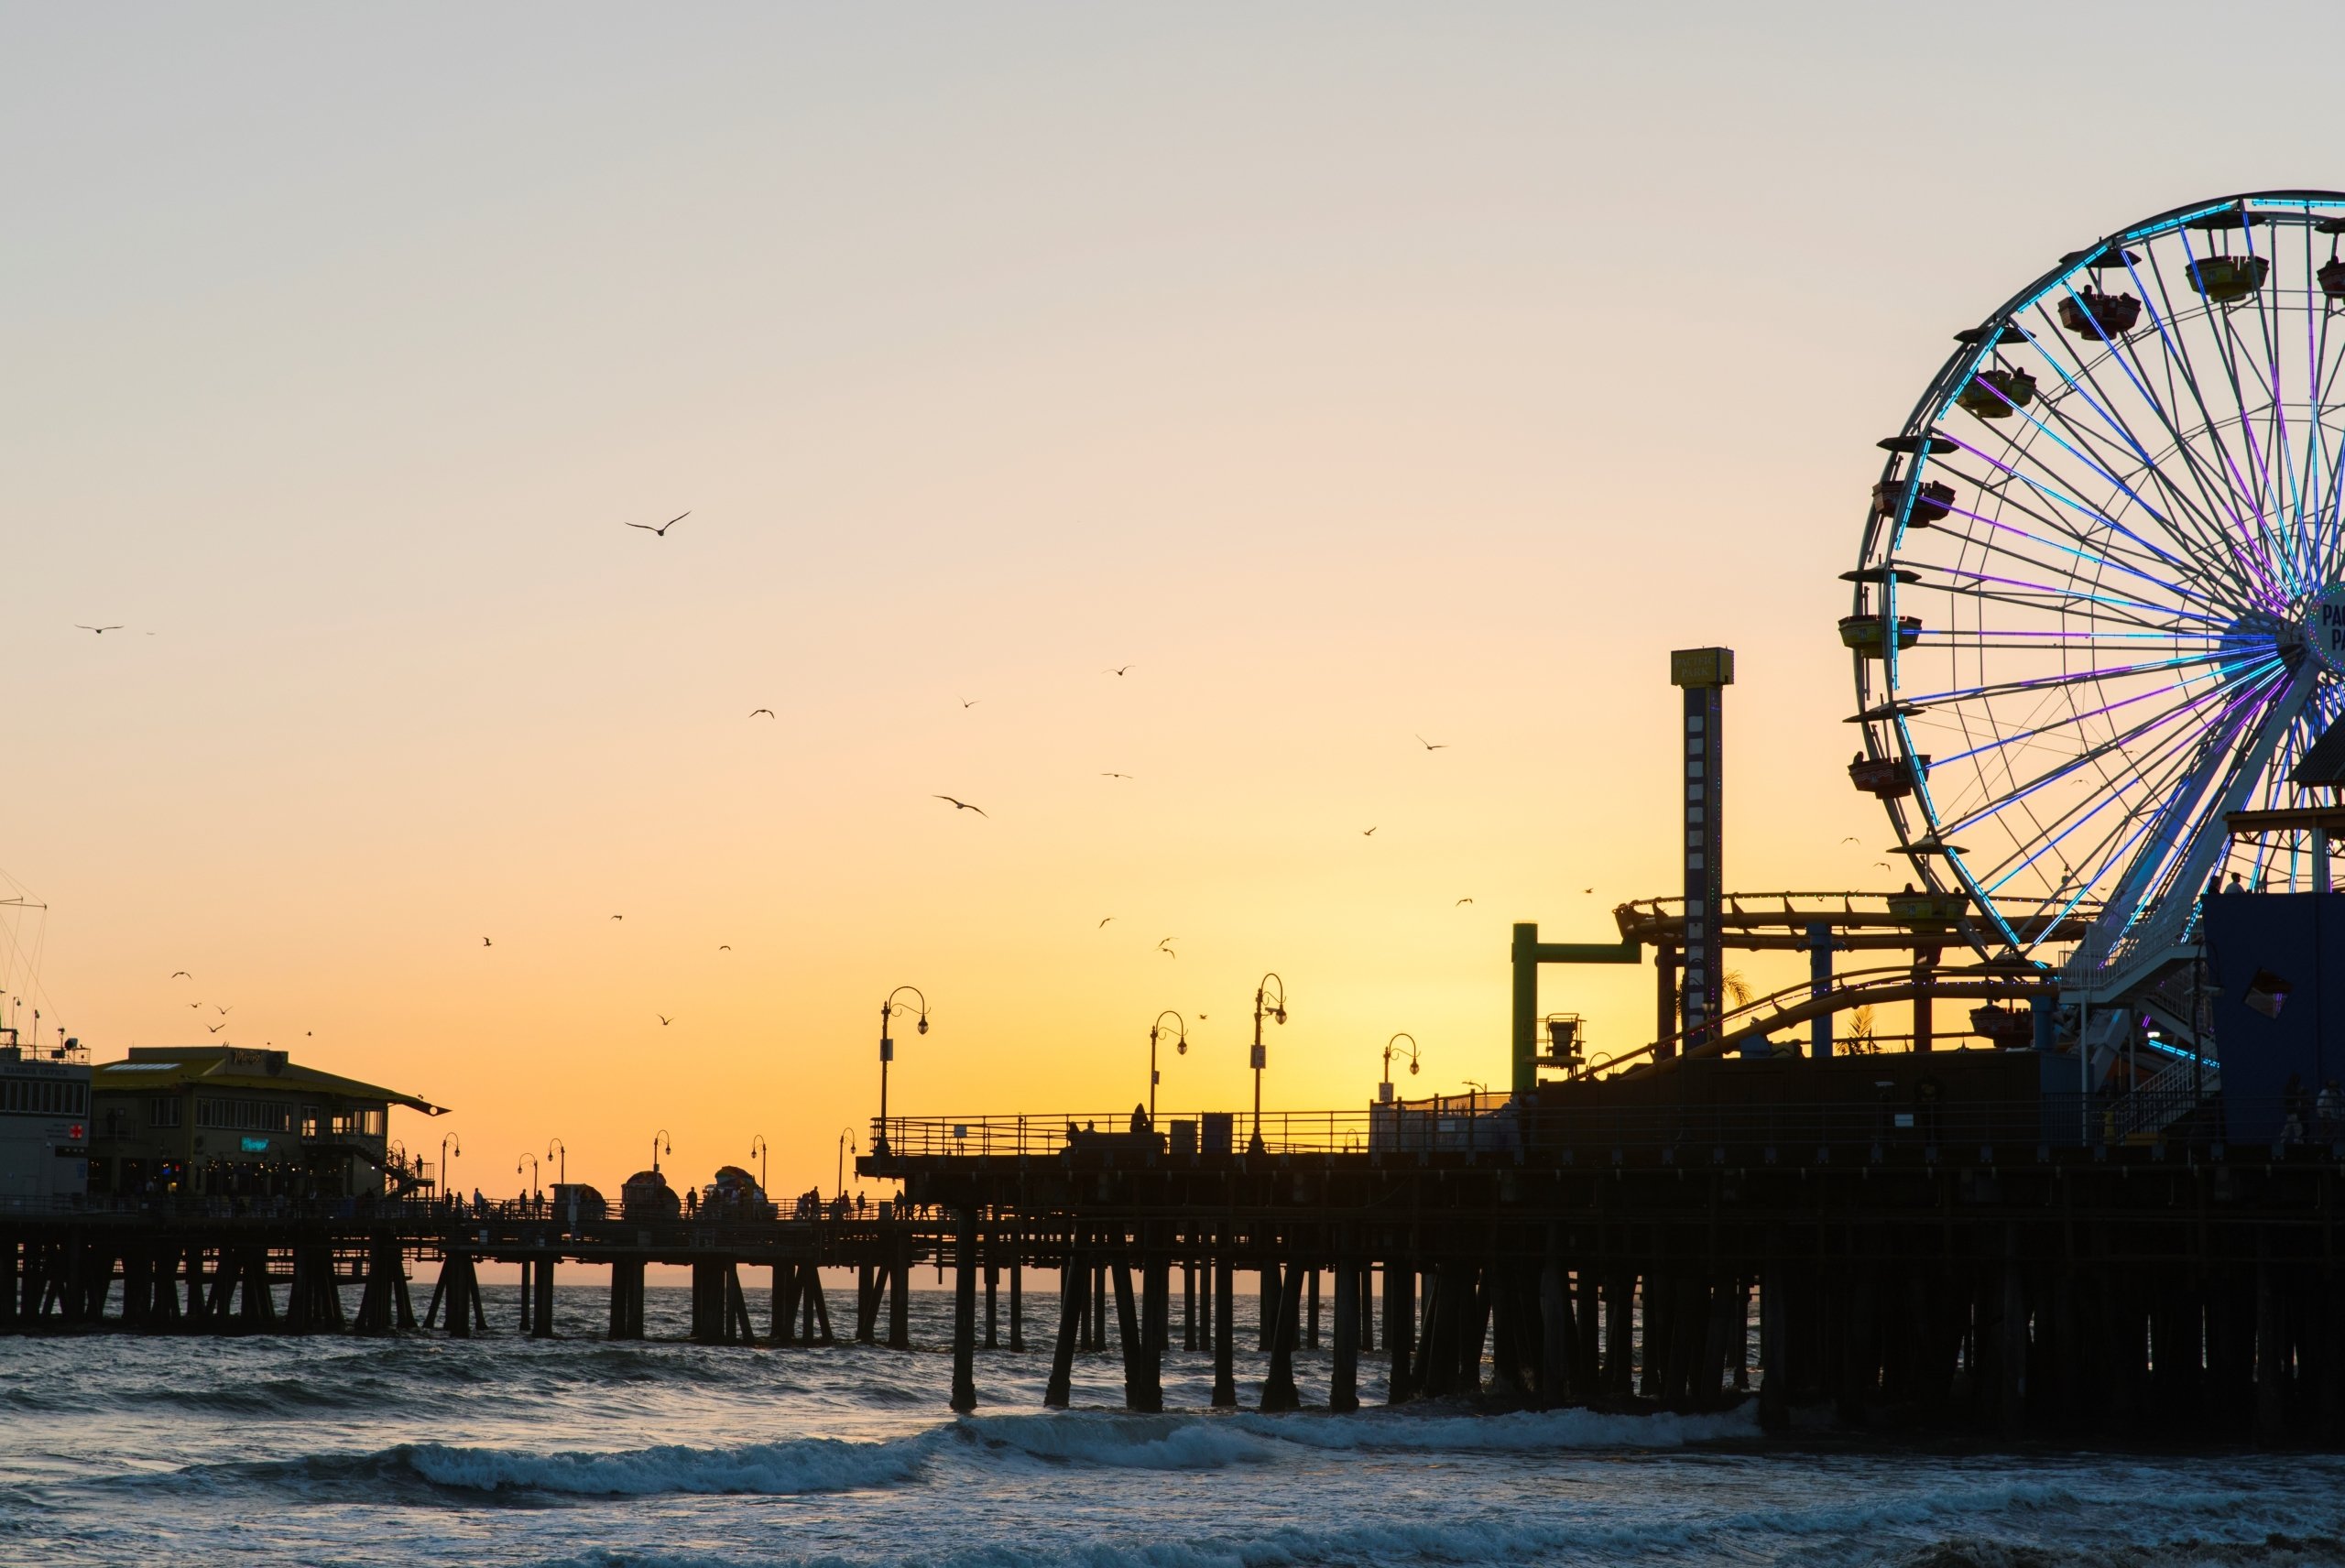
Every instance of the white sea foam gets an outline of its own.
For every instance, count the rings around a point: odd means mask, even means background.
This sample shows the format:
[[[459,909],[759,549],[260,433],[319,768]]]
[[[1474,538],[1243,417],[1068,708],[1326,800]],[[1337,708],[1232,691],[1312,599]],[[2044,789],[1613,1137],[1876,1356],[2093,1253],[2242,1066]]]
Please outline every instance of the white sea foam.
[[[736,1494],[786,1495],[851,1490],[900,1484],[915,1479],[930,1458],[932,1436],[864,1443],[821,1438],[716,1448],[668,1445],[625,1451],[532,1453],[504,1448],[404,1444],[383,1456],[438,1486],[484,1492],[531,1491],[584,1496],[650,1496],[663,1494]]]

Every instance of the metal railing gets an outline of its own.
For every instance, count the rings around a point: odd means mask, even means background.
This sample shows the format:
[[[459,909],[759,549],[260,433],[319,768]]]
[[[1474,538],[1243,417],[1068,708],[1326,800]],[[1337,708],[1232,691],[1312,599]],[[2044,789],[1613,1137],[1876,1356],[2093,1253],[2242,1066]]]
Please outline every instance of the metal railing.
[[[1606,1106],[1466,1108],[1454,1102],[1446,1111],[1381,1105],[1356,1111],[1264,1113],[1260,1148],[1252,1144],[1250,1117],[1238,1116],[1231,1148],[1194,1147],[1178,1129],[1203,1117],[1166,1117],[1147,1130],[1095,1131],[1107,1118],[1052,1115],[889,1117],[883,1126],[888,1160],[1038,1158],[1122,1165],[1261,1154],[1498,1153],[1521,1150],[1529,1158],[1609,1159],[1613,1155],[1729,1151],[1737,1162],[1813,1159],[1817,1151],[1938,1148],[1969,1159],[1987,1149],[2012,1160],[2031,1159],[2036,1150],[2167,1142],[2196,1147],[2230,1143],[2247,1149],[2303,1147],[2345,1160],[2345,1105],[2324,1112],[2311,1095],[2227,1099],[2217,1090],[2159,1085],[2154,1116],[2145,1100],[2125,1090],[2056,1093],[2015,1100],[1945,1102],[1913,1097],[1789,1104],[1716,1103]]]

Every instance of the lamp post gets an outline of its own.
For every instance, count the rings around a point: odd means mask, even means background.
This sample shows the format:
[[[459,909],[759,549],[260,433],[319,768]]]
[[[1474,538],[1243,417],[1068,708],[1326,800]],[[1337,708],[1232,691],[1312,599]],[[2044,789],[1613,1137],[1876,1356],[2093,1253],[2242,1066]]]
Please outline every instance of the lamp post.
[[[853,1151],[853,1134],[851,1129],[842,1128],[838,1142],[838,1167],[836,1176],[836,1192],[842,1199],[845,1195],[844,1180],[844,1164],[848,1154]]]
[[[1249,1151],[1260,1152],[1265,1148],[1261,1134],[1261,1097],[1262,1073],[1266,1065],[1266,1048],[1262,1040],[1262,1027],[1266,1007],[1266,996],[1275,987],[1275,999],[1268,1004],[1272,1019],[1282,1026],[1286,1019],[1286,1003],[1282,978],[1274,973],[1267,973],[1258,986],[1253,1011],[1253,1037],[1250,1052],[1250,1064],[1254,1076],[1253,1131]]]
[[[660,1171],[659,1162],[664,1141],[666,1153],[672,1155],[672,1142],[666,1129],[662,1128],[655,1131],[652,1140],[652,1174],[658,1174]]]
[[[918,987],[906,985],[896,987],[883,1003],[880,1047],[880,1086],[878,1128],[873,1149],[875,1157],[885,1157],[889,1152],[886,1127],[888,1109],[888,1070],[894,1054],[894,1041],[889,1033],[889,1023],[895,1010],[896,998],[909,991],[917,1000],[917,1033],[924,1036],[928,1029],[928,1007],[923,994]]]
[[[1394,1098],[1394,1086],[1391,1081],[1391,1066],[1397,1041],[1408,1040],[1407,1054],[1410,1075],[1416,1075],[1420,1070],[1418,1044],[1412,1034],[1402,1031],[1392,1035],[1382,1051],[1382,1081],[1380,1086],[1380,1104],[1391,1104]]]
[[[449,1157],[452,1145],[457,1156],[462,1154],[461,1145],[456,1134],[453,1132],[443,1138],[441,1149],[442,1155],[439,1175],[443,1199],[453,1199],[455,1195],[449,1179]]]
[[[761,1193],[767,1191],[767,1140],[760,1135],[754,1135],[750,1154],[760,1160],[759,1183]]]
[[[556,1138],[550,1140],[547,1156],[551,1160],[559,1156],[557,1182],[558,1186],[566,1186],[566,1146],[562,1139]]]
[[[523,1171],[525,1162],[529,1170],[531,1189],[535,1189],[539,1184],[538,1158],[534,1153],[525,1153],[517,1163],[516,1168],[517,1174]]]
[[[1186,1054],[1185,1020],[1176,1010],[1164,1009],[1151,1025],[1149,1034],[1150,1047],[1150,1082],[1148,1105],[1150,1128],[1153,1129],[1156,1124],[1157,1102],[1157,1087],[1160,1081],[1158,1067],[1158,1049],[1161,1026],[1165,1018],[1170,1018],[1175,1021],[1177,1030],[1175,1045],[1177,1054]]]

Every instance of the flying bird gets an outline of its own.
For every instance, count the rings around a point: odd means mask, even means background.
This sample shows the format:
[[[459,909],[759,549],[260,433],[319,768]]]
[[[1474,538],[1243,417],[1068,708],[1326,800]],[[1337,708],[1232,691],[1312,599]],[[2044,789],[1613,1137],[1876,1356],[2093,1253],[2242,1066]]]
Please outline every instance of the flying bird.
[[[1112,915],[1103,918],[1098,923],[1096,929],[1101,929],[1115,919]]]
[[[226,1007],[216,1007],[217,1012],[224,1018],[227,1016],[232,1009]]]
[[[1426,740],[1420,735],[1415,735],[1423,747],[1428,751],[1449,748],[1449,743],[1432,743]]]
[[[719,944],[718,951],[726,951],[728,952],[732,950],[730,944]]]
[[[1372,826],[1369,829],[1363,830],[1362,836],[1372,836],[1378,830],[1378,826]]]
[[[483,943],[484,947],[488,947],[494,945],[490,939],[485,936],[483,939]]]
[[[202,1004],[199,1001],[191,1001],[189,1005],[191,1009],[199,1009]]]
[[[671,1024],[672,1020],[669,1017],[662,1015],[654,1015],[657,1016],[661,1026],[665,1027]]]
[[[666,531],[677,522],[691,515],[689,511],[684,514],[681,514],[665,524],[655,527],[650,525],[629,522],[624,526],[654,532],[656,537],[663,538]]]
[[[190,972],[182,971],[176,971],[171,975],[171,978],[185,977],[192,978]]]
[[[1856,843],[1861,842],[1858,837],[1851,835],[1849,836],[1845,836],[1839,841],[1844,844]]]
[[[609,918],[614,920],[624,920],[624,914],[612,914]]]
[[[1103,771],[1100,776],[1112,779],[1130,779],[1133,776],[1125,773],[1109,771]]]
[[[1177,958],[1177,953],[1172,951],[1169,944],[1178,939],[1170,937],[1161,940],[1157,946],[1158,950],[1164,952],[1168,957]]]
[[[1584,895],[1592,895],[1593,887],[1584,887],[1583,891]]]
[[[1456,899],[1453,907],[1461,906],[1474,903],[1475,900],[1470,897],[1467,897]]]
[[[98,635],[102,635],[106,631],[117,629],[125,629],[120,624],[93,626],[76,623],[77,629],[83,629],[90,630]]]
[[[959,810],[975,811],[981,816],[988,815],[982,809],[947,795],[939,794],[932,797],[954,804]]]
[[[959,699],[961,705],[965,710],[976,705],[981,700],[964,699]]]
[[[769,718],[775,718],[773,711],[769,708],[761,707],[751,711],[749,716],[754,717],[761,714]]]
[[[1132,666],[1128,664],[1103,671],[1121,678]]]
[[[216,1033],[221,1031],[226,1026],[221,1025],[206,1026],[208,1032]]]

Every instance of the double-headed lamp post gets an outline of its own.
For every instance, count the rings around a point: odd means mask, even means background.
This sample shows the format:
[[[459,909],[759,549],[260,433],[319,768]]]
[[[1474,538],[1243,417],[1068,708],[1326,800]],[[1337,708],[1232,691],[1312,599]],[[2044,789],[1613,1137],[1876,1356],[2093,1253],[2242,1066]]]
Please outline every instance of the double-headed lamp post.
[[[928,1007],[923,994],[918,987],[907,985],[896,987],[883,1003],[880,1047],[880,1086],[878,1128],[872,1151],[876,1157],[884,1157],[889,1154],[886,1127],[888,1110],[888,1070],[894,1054],[894,1041],[889,1032],[890,1020],[896,1009],[896,998],[909,992],[917,1001],[917,1033],[924,1036],[928,1029]]]
[[[1398,1041],[1408,1040],[1406,1051],[1409,1073],[1413,1076],[1419,1073],[1419,1050],[1412,1035],[1404,1031],[1392,1034],[1382,1051],[1382,1081],[1380,1085],[1380,1104],[1391,1104],[1394,1099],[1394,1086],[1391,1081],[1391,1065]]]
[[[1261,1103],[1262,1075],[1267,1061],[1266,1048],[1262,1040],[1262,1026],[1267,1007],[1272,1020],[1282,1025],[1286,1021],[1286,1003],[1282,978],[1273,972],[1266,975],[1258,985],[1253,1012],[1253,1036],[1249,1060],[1254,1077],[1253,1130],[1249,1149],[1257,1153],[1265,1148],[1261,1134]]]
[[[750,1154],[760,1160],[759,1183],[761,1193],[767,1191],[767,1140],[760,1135],[754,1135]]]
[[[1186,1054],[1185,1020],[1176,1010],[1165,1009],[1152,1023],[1149,1033],[1150,1048],[1150,1083],[1148,1102],[1149,1124],[1152,1130],[1156,1124],[1157,1102],[1157,1088],[1161,1076],[1158,1068],[1158,1049],[1161,1027],[1166,1018],[1174,1020],[1176,1028],[1175,1048],[1178,1054]]]

